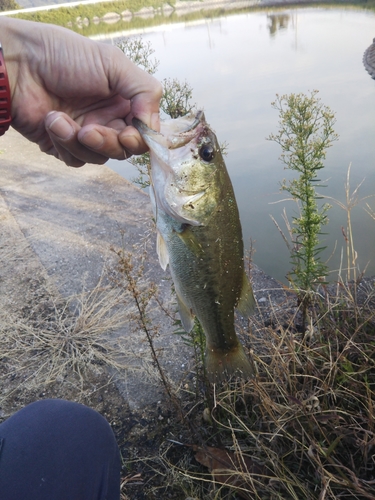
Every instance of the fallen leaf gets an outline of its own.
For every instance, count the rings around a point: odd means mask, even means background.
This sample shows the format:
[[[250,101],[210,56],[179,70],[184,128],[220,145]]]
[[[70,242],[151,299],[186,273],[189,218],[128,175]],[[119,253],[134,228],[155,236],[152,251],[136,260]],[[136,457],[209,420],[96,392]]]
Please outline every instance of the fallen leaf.
[[[266,474],[265,467],[253,461],[251,458],[239,453],[232,452],[225,449],[210,447],[200,447],[193,444],[193,449],[195,452],[195,457],[197,461],[208,468],[216,482],[226,485],[235,489],[238,496],[246,500],[253,500],[254,488],[254,483],[249,479],[249,475],[255,475],[260,476]]]

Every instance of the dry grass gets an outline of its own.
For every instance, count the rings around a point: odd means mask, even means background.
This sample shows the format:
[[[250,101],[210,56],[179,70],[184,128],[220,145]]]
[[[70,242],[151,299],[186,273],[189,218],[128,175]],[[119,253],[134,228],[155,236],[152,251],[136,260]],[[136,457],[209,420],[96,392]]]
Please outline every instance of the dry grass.
[[[148,485],[129,461],[122,482],[122,499],[157,498],[220,500],[236,498],[282,500],[375,499],[375,303],[374,280],[359,278],[350,282],[340,275],[337,284],[317,290],[315,303],[309,312],[310,323],[306,333],[300,331],[301,314],[293,299],[283,307],[267,313],[267,319],[258,314],[253,320],[253,330],[244,328],[242,334],[246,345],[251,348],[257,371],[254,380],[213,387],[211,395],[199,368],[182,387],[174,387],[158,360],[161,354],[154,344],[160,330],[149,310],[155,305],[156,289],[146,278],[143,265],[148,253],[137,254],[137,258],[121,250],[117,252],[119,266],[95,287],[67,300],[53,299],[53,295],[40,293],[37,305],[22,314],[9,312],[9,305],[0,309],[0,347],[3,378],[17,378],[20,384],[36,387],[62,380],[70,373],[83,383],[89,371],[108,367],[125,368],[130,355],[112,333],[126,324],[146,336],[152,354],[149,358],[172,402],[175,419],[173,430],[167,436],[181,442],[182,446],[161,437],[164,443],[148,456],[137,458],[158,480]],[[9,397],[9,392],[3,391],[0,402]]]
[[[89,369],[97,369],[101,366],[110,366],[120,369],[126,367],[119,344],[111,333],[124,326],[127,320],[122,307],[123,297],[118,291],[101,282],[91,291],[85,291],[66,300],[47,297],[25,315],[9,313],[9,309],[0,309],[0,349],[3,367],[8,379],[19,377],[24,384],[41,386],[63,380],[68,375],[74,373],[82,383]]]
[[[349,171],[346,188],[348,222],[345,238],[347,261],[341,270],[336,284],[318,288],[308,314],[309,324],[306,331],[301,331],[301,312],[297,306],[297,299],[290,299],[283,308],[267,312],[267,319],[258,314],[252,321],[256,337],[250,329],[243,329],[242,335],[252,352],[257,371],[256,378],[247,382],[239,382],[213,388],[213,394],[207,394],[207,386],[202,379],[196,383],[186,384],[179,394],[184,416],[180,431],[180,444],[168,442],[160,449],[159,456],[151,458],[155,473],[162,477],[163,494],[176,499],[210,499],[221,500],[233,498],[282,500],[375,499],[375,279],[364,279],[362,273],[357,272],[350,216],[359,188],[350,194]],[[155,490],[145,498],[156,498]]]
[[[234,491],[238,498],[271,499],[375,499],[375,323],[373,282],[369,280],[365,291],[361,286],[356,293],[344,288],[339,296],[325,295],[323,303],[313,311],[315,319],[309,336],[304,336],[296,331],[295,325],[298,314],[290,317],[288,326],[276,323],[264,330],[264,355],[253,355],[259,372],[253,381],[228,386],[216,391],[211,416],[213,423],[209,437],[203,447],[208,443],[233,452],[239,457],[229,468],[227,463],[220,472],[212,470],[215,488],[210,477],[203,476],[192,468],[182,471],[180,463],[168,463],[185,481],[189,474],[193,483],[210,481],[210,486],[200,498],[231,498]],[[231,481],[220,481],[224,473],[232,475]],[[248,465],[249,459],[259,468],[255,473]],[[354,304],[350,298],[355,295],[363,302]],[[353,282],[350,288],[357,287]]]
[[[156,288],[146,280],[142,266],[135,265],[132,255],[119,251],[119,269],[111,274],[109,282],[101,281],[94,290],[82,293],[65,301],[52,299],[48,295],[24,316],[0,312],[0,347],[3,371],[8,378],[19,378],[23,385],[41,385],[64,379],[68,373],[73,373],[83,382],[88,371],[110,366],[124,368],[126,354],[111,333],[130,321],[147,336],[152,354],[151,359],[173,403],[174,413],[179,419],[173,430],[183,446],[167,441],[151,456],[138,458],[158,480],[158,485],[147,486],[138,472],[123,473],[122,499],[139,498],[134,492],[138,485],[146,499],[160,497],[222,500],[231,498],[284,500],[375,499],[375,305],[374,279],[362,279],[348,283],[342,279],[335,285],[317,291],[315,306],[309,311],[310,325],[307,332],[300,332],[300,312],[293,301],[267,315],[267,322],[260,314],[254,318],[256,337],[247,328],[242,332],[246,345],[252,346],[257,373],[253,380],[214,387],[211,395],[207,394],[207,385],[194,379],[201,373],[198,369],[193,378],[177,391],[163,375],[163,367],[156,363],[159,354],[153,343],[157,328],[148,315],[150,303],[155,298]],[[10,395],[4,392],[1,401]],[[126,301],[128,312],[123,314]]]
[[[0,281],[2,294],[0,298],[0,379],[2,387],[0,404],[10,401],[18,390],[35,390],[57,383],[67,386],[72,383],[78,387],[90,382],[90,373],[95,375],[112,367],[119,377],[126,371],[141,370],[143,379],[151,358],[150,353],[143,353],[141,358],[134,351],[134,346],[143,341],[138,310],[131,287],[126,281],[123,268],[115,269],[113,259],[104,266],[101,278],[95,287],[87,290],[83,284],[79,294],[64,298],[58,293],[51,280],[40,265],[29,246],[22,240],[18,246],[5,244],[0,247],[0,259],[6,263]],[[142,258],[134,258],[136,263],[130,271],[133,287],[137,286],[142,309],[144,313],[157,289],[146,280],[143,271]],[[135,250],[137,257],[142,257],[143,253]],[[149,330],[153,330],[153,326],[148,324]]]
[[[375,486],[375,324],[373,280],[363,280],[318,291],[320,299],[310,312],[311,324],[306,335],[298,331],[299,311],[291,304],[272,314],[272,321],[265,327],[262,316],[258,316],[257,332],[262,331],[262,351],[252,352],[258,372],[254,380],[215,388],[210,399],[204,392],[197,395],[195,380],[180,391],[178,410],[185,414],[179,425],[184,447],[168,442],[153,456],[141,459],[150,467],[162,486],[149,488],[145,499],[168,493],[172,498],[213,499],[245,498],[260,499],[374,499]],[[17,376],[24,370],[33,375],[26,383],[44,384],[65,378],[67,372],[73,372],[83,380],[88,370],[103,366],[121,366],[118,343],[108,333],[122,326],[127,317],[123,313],[124,295],[129,300],[129,282],[133,288],[133,301],[137,297],[145,310],[155,289],[140,290],[129,274],[124,287],[100,284],[91,292],[85,292],[64,302],[44,301],[26,319],[0,313],[0,348],[8,377]],[[138,483],[143,489],[142,478],[134,472],[123,476],[123,499],[138,498],[130,494]],[[251,331],[243,331],[248,345],[259,345],[259,337],[253,339]],[[120,261],[134,275],[129,256],[122,255]],[[223,449],[229,459],[220,466]],[[146,327],[151,329],[148,319],[144,318]],[[211,398],[212,406],[206,407]]]

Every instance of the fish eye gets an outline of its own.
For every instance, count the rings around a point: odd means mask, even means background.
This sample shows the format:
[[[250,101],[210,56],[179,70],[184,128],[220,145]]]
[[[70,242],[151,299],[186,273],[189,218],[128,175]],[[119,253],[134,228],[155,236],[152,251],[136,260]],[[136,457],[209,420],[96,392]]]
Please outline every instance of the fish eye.
[[[200,148],[199,153],[200,157],[205,161],[207,162],[211,161],[214,157],[215,155],[215,151],[212,145],[210,144],[205,144]]]

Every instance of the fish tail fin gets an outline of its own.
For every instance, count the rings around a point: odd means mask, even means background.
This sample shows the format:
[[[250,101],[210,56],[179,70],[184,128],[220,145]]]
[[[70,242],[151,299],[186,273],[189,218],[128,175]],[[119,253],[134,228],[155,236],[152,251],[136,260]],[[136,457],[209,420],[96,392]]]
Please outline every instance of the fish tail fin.
[[[222,350],[211,348],[207,348],[206,352],[205,365],[208,378],[213,383],[218,383],[230,380],[233,377],[239,377],[243,379],[254,378],[254,368],[252,362],[245,353],[242,346],[239,342],[238,345],[229,351],[223,352]]]

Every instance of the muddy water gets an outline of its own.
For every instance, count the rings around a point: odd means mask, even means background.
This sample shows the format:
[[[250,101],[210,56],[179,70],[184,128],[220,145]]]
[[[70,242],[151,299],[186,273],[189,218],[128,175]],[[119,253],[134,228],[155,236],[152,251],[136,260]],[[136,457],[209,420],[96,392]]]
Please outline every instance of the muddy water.
[[[320,190],[322,194],[345,201],[344,185],[349,164],[351,164],[351,186],[352,190],[364,179],[357,198],[375,195],[375,83],[366,72],[362,63],[363,54],[375,35],[375,14],[361,10],[330,8],[293,9],[261,11],[184,24],[161,27],[144,33],[144,39],[150,40],[160,63],[157,75],[160,79],[170,77],[188,81],[194,90],[194,101],[205,110],[207,119],[215,130],[220,141],[228,143],[227,165],[233,182],[241,214],[245,243],[251,238],[256,251],[254,261],[271,275],[282,281],[290,268],[288,252],[270,217],[271,213],[283,227],[281,214],[285,206],[290,216],[296,213],[293,202],[276,202],[286,197],[279,192],[279,182],[289,174],[278,159],[280,153],[279,146],[266,140],[269,134],[278,130],[278,113],[270,106],[276,94],[305,92],[317,89],[323,102],[335,111],[337,120],[335,128],[340,138],[328,152],[322,177],[328,187]],[[360,202],[352,211],[355,244],[358,255],[357,263],[361,269],[370,261],[368,273],[375,274],[375,222],[364,210],[367,202],[375,211],[375,198],[369,198]],[[334,270],[340,266],[341,252],[345,245],[341,227],[346,225],[346,213],[333,201],[333,207],[329,213],[330,224],[323,230],[329,234],[321,237],[328,248],[325,257],[332,255],[329,266]],[[129,179],[135,177],[135,171],[125,162],[113,162],[109,165]]]

